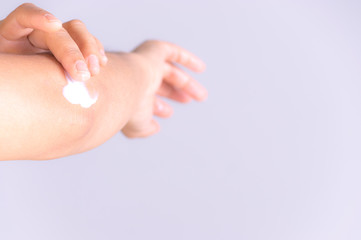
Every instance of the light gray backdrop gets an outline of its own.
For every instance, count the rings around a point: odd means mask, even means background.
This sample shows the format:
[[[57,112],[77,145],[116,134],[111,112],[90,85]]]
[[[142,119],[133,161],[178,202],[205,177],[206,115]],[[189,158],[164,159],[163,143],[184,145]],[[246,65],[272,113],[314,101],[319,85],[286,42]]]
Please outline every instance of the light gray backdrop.
[[[43,1],[34,2],[65,21],[75,18],[83,19],[91,32],[101,40],[108,50],[130,50],[145,39],[161,39],[174,42],[191,50],[205,60],[208,65],[207,72],[195,77],[209,89],[210,95],[206,103],[193,103],[187,106],[175,104],[175,114],[170,120],[161,121],[162,129],[158,135],[144,140],[129,140],[119,134],[100,147],[86,153],[57,160],[40,162],[22,161],[0,163],[0,240],[70,240],[74,239],[175,240],[264,240],[298,240],[361,239],[361,199],[360,195],[361,169],[361,54],[360,1],[345,0],[333,1],[308,0],[304,1],[244,1],[240,0],[206,1],[113,1],[109,0],[97,1]],[[4,17],[22,2],[18,1],[1,1],[0,16]]]

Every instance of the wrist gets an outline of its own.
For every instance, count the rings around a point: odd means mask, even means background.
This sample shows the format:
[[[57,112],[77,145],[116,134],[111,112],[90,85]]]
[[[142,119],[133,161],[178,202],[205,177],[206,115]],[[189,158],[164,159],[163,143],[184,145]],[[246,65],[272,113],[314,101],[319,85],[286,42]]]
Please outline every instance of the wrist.
[[[108,61],[106,67],[102,68],[99,75],[90,79],[87,85],[91,88],[95,89],[98,93],[98,99],[96,103],[88,109],[85,110],[90,127],[87,136],[83,137],[85,142],[83,151],[90,149],[105,141],[122,129],[136,113],[141,107],[142,102],[148,91],[149,87],[146,67],[142,58],[131,53],[107,53]]]

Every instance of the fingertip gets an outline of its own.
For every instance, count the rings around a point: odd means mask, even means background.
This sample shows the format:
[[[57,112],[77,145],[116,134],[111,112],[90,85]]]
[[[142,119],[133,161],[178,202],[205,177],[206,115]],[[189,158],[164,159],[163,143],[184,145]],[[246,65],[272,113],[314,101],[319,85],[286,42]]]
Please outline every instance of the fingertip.
[[[173,108],[168,104],[160,99],[156,99],[154,111],[154,114],[159,117],[166,118],[168,118],[172,116],[174,111],[173,112]]]
[[[83,72],[81,73],[77,72],[72,74],[70,73],[69,73],[74,81],[84,82],[88,81],[91,77],[91,74],[89,73]]]
[[[173,108],[168,105],[165,105],[164,109],[161,116],[165,118],[168,118],[172,116],[174,112]]]
[[[75,64],[75,71],[73,75],[75,75],[74,77],[76,80],[83,81],[83,82],[86,81],[90,79],[91,75],[88,68],[87,64],[82,60],[77,60]]]
[[[206,101],[208,99],[208,95],[209,95],[207,90],[205,90],[205,91],[202,96],[201,96],[199,101]]]
[[[151,124],[152,124],[153,129],[149,134],[149,135],[153,135],[159,132],[160,130],[160,126],[158,122],[154,119],[153,119]]]
[[[198,93],[195,98],[196,101],[201,102],[206,101],[208,97],[208,92],[203,86],[198,92]]]
[[[53,22],[49,23],[50,27],[49,25],[49,32],[55,32],[61,29],[62,29],[62,22],[60,21],[56,21],[58,22]]]
[[[44,18],[47,20],[44,22],[48,23],[46,25],[48,31],[50,32],[60,30],[62,27],[62,22],[57,18],[51,14],[48,13],[44,15]]]
[[[205,64],[202,60],[202,63],[201,72],[204,72],[207,68],[206,62]]]
[[[198,72],[204,72],[206,69],[206,65],[202,60],[198,59],[194,59],[192,63],[193,66],[195,71]]]
[[[107,61],[108,63],[108,59],[104,50],[105,49],[101,49],[100,51],[100,54],[101,58],[100,56],[100,61],[103,66],[106,65]]]
[[[92,76],[99,74],[100,70],[99,60],[97,56],[93,54],[92,54],[87,58],[88,68]]]
[[[78,71],[77,75],[78,77],[76,78],[80,81],[84,82],[88,81],[91,77],[91,76],[90,72],[83,72],[79,73]]]

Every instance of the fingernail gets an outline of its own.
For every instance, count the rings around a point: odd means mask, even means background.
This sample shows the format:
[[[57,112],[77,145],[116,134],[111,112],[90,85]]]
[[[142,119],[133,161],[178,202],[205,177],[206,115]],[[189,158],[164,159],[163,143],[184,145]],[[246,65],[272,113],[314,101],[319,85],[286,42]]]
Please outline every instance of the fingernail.
[[[84,61],[80,60],[77,61],[75,67],[76,65],[77,74],[83,82],[84,81],[85,81],[89,79],[90,77],[91,76],[86,63]]]
[[[100,70],[99,61],[97,56],[92,54],[92,55],[89,56],[87,60],[88,62],[89,68],[91,72],[93,75],[98,74]]]
[[[46,14],[44,15],[48,21],[59,21],[56,17],[51,14]]]
[[[55,29],[60,29],[62,26],[62,22],[54,16],[50,14],[45,14],[44,17],[48,20],[49,24],[51,24],[50,26],[54,28],[55,27],[57,28]]]
[[[102,49],[101,48],[100,53],[102,56],[102,61],[105,63],[107,63],[108,59],[106,55],[104,50]]]
[[[44,17],[52,24],[56,24],[62,26],[62,22],[54,16],[51,14],[45,14]]]

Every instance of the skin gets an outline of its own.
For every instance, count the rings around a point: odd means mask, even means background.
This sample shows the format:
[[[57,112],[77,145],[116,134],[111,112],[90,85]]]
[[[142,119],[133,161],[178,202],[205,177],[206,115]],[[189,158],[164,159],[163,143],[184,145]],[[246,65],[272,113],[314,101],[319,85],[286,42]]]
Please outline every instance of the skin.
[[[67,84],[65,79],[64,70],[57,60],[50,54],[24,55],[0,54],[0,117],[0,160],[10,160],[23,159],[42,160],[58,158],[87,151],[100,145],[121,130],[129,138],[147,137],[157,133],[160,128],[153,116],[168,118],[172,115],[172,107],[158,97],[162,96],[179,102],[186,103],[192,100],[202,101],[207,98],[207,90],[186,73],[178,68],[175,63],[197,72],[202,72],[205,68],[205,64],[198,58],[189,52],[171,43],[156,41],[146,41],[130,53],[108,53],[109,62],[97,76],[92,77],[87,83],[90,90],[99,92],[98,101],[88,109],[70,103],[62,96],[62,89]]]
[[[48,12],[30,3],[26,3],[21,5],[0,22],[0,52],[4,53],[23,54],[31,54],[47,52],[51,52],[73,79],[81,81],[88,81],[90,77],[98,74],[100,70],[100,66],[104,66],[107,62],[107,58],[104,52],[104,49],[100,41],[88,32],[85,25],[79,20],[72,20],[63,24],[60,20]]]
[[[37,160],[53,159],[87,151],[100,145],[121,130],[128,138],[147,137],[158,132],[160,127],[153,117],[169,118],[173,112],[172,107],[163,101],[160,97],[168,98],[186,104],[192,100],[203,101],[207,96],[207,90],[174,64],[179,64],[196,72],[202,72],[205,68],[205,64],[193,54],[173,44],[159,41],[146,41],[130,53],[108,53],[108,58],[100,42],[88,32],[84,24],[78,20],[73,20],[63,24],[52,15],[32,4],[22,4],[0,23],[0,94],[2,101],[0,101],[0,160],[30,159]],[[64,73],[65,69],[75,80],[86,81],[89,92],[97,92],[99,96],[97,103],[88,109],[70,103],[62,96],[62,89],[67,84]],[[79,72],[76,68],[78,62],[83,62],[86,69]]]

